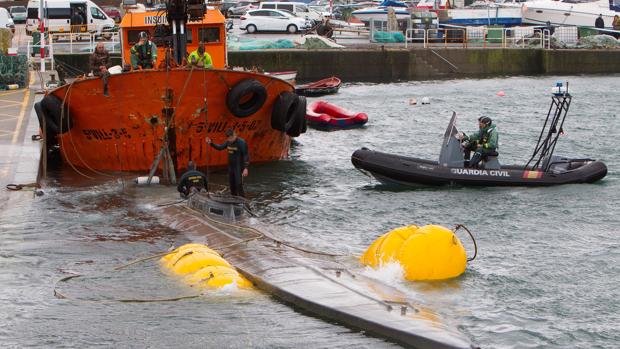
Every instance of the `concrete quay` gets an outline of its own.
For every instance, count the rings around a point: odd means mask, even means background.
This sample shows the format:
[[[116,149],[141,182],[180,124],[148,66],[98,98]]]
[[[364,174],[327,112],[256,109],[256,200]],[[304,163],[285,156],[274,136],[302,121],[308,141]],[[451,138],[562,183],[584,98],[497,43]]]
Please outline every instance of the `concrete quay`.
[[[582,49],[568,50],[518,49],[484,48],[436,48],[430,49],[416,48],[411,49],[378,47],[374,48],[303,50],[298,49],[282,50],[236,51],[228,52],[229,66],[258,67],[266,71],[283,71],[298,70],[297,81],[311,81],[334,75],[346,82],[380,82],[458,78],[554,74],[604,74],[620,73],[620,50],[586,50]],[[88,54],[56,54],[55,59],[82,71],[88,71]],[[120,56],[116,60],[120,64]]]

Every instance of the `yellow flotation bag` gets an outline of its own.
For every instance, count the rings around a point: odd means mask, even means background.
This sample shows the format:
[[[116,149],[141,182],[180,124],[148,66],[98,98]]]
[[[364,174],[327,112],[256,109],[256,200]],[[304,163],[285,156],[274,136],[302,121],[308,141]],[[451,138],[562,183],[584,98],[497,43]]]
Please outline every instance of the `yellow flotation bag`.
[[[162,257],[160,261],[163,267],[177,274],[186,276],[184,280],[192,286],[218,288],[229,284],[236,283],[238,287],[245,288],[251,288],[252,284],[235,270],[232,266],[215,251],[205,245],[199,244],[187,244],[174,250],[168,254]]]
[[[398,261],[398,258],[402,244],[413,234],[419,229],[416,225],[411,225],[409,226],[399,227],[383,235],[375,241],[361,257],[361,263],[373,267],[377,267],[383,264],[395,261]]]
[[[360,258],[361,263],[372,267],[376,267],[389,262],[399,262],[404,270],[406,279],[414,281],[425,280],[438,280],[451,278],[459,276],[465,271],[467,260],[465,249],[456,235],[447,228],[435,225],[427,225],[420,228],[413,225],[395,229],[377,239]]]

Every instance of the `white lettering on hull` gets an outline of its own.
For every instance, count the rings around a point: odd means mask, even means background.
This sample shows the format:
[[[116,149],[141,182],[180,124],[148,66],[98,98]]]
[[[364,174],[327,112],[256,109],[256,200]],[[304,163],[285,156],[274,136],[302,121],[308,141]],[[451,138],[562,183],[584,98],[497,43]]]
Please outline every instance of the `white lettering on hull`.
[[[485,176],[502,177],[510,177],[510,173],[505,170],[491,170],[479,169],[457,168],[452,168],[451,171],[452,174],[465,175]]]
[[[167,24],[167,18],[164,16],[145,16],[144,19],[144,24],[147,25]]]

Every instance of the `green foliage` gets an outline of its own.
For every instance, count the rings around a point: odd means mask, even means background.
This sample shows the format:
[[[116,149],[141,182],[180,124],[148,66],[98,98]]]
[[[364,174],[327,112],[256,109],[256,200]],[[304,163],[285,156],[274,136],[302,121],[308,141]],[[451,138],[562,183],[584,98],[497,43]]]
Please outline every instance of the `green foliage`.
[[[21,87],[27,87],[28,81],[28,60],[26,55],[9,56],[0,53],[0,86],[5,86],[11,84],[17,84]]]

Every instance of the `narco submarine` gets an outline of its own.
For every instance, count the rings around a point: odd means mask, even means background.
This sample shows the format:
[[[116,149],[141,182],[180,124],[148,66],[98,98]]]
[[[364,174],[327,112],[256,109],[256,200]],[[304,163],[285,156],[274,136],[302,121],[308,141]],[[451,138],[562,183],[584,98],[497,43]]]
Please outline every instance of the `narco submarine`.
[[[453,185],[476,186],[546,186],[573,183],[591,183],[599,180],[606,176],[607,168],[605,164],[597,160],[586,158],[574,159],[553,155],[559,137],[563,130],[563,126],[572,98],[568,91],[568,83],[564,86],[559,82],[553,89],[551,105],[532,156],[525,165],[500,165],[497,156],[489,156],[476,168],[467,168],[464,159],[464,149],[457,135],[458,131],[455,125],[457,113],[454,113],[445,132],[438,161],[434,161],[384,153],[363,148],[352,153],[351,161],[355,167],[365,173],[369,173],[383,183],[393,183],[409,185]]]

